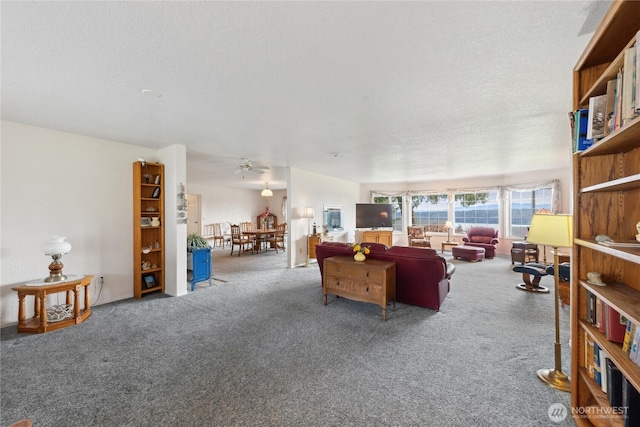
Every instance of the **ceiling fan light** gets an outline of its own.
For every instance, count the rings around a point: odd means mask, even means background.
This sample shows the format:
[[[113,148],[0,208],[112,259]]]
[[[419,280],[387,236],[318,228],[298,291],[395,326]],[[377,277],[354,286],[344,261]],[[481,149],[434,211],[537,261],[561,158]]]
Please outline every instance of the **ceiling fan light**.
[[[273,196],[273,192],[268,188],[268,182],[265,182],[266,186],[266,188],[261,192],[261,196],[266,198],[271,197]]]

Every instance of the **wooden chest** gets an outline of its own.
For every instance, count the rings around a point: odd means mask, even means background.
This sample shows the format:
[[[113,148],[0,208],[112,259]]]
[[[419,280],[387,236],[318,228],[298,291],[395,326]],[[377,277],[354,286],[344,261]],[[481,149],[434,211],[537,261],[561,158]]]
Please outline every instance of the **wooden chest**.
[[[325,259],[323,266],[323,299],[325,306],[327,302],[327,293],[358,301],[368,302],[380,305],[382,309],[382,319],[386,321],[386,307],[391,300],[395,311],[396,285],[395,287],[396,269],[396,262],[368,259],[359,263],[349,256],[334,256]]]

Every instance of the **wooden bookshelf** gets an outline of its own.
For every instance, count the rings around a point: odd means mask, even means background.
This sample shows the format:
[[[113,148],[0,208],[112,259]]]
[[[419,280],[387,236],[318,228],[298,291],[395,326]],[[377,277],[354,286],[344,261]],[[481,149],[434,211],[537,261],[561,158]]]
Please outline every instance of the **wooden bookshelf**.
[[[144,166],[140,161],[133,163],[133,255],[134,261],[133,292],[135,298],[140,298],[145,294],[158,291],[164,293],[164,273],[165,269],[164,232],[165,221],[164,208],[164,164],[145,162]],[[158,218],[159,224],[152,223],[152,218]]]
[[[608,397],[589,375],[585,365],[585,334],[602,348],[633,386],[640,390],[640,367],[633,362],[617,343],[612,342],[587,320],[588,300],[587,294],[591,293],[640,326],[640,249],[603,246],[594,240],[596,235],[606,235],[615,240],[633,240],[637,232],[635,224],[640,220],[640,118],[636,117],[584,151],[575,153],[573,159],[574,205],[574,237],[571,282],[571,340],[572,344],[571,367],[571,404],[575,413],[580,413],[580,409],[592,407],[606,409],[609,405]],[[573,110],[588,108],[589,97],[606,94],[607,81],[614,79],[623,65],[624,49],[633,46],[636,41],[636,34],[640,29],[640,1],[614,1],[573,70]],[[599,271],[607,287],[593,286],[586,281],[587,272]],[[586,417],[574,416],[577,426],[589,426],[593,423]],[[610,418],[610,425],[622,425],[620,419]]]

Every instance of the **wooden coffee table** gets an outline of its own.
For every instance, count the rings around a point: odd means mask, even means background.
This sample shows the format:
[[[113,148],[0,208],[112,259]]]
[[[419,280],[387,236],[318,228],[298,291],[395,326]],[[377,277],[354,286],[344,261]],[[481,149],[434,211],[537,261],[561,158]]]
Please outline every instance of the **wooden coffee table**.
[[[457,242],[442,242],[442,246],[441,251],[443,254],[446,248],[447,247],[452,247],[457,246],[460,244]]]

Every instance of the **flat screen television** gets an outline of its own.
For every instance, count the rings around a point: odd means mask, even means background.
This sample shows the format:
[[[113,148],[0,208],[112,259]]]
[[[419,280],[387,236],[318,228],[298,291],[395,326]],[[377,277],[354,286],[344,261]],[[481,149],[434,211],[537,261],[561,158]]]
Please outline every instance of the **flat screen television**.
[[[356,228],[369,228],[392,227],[392,216],[393,210],[391,204],[375,204],[356,204]]]

